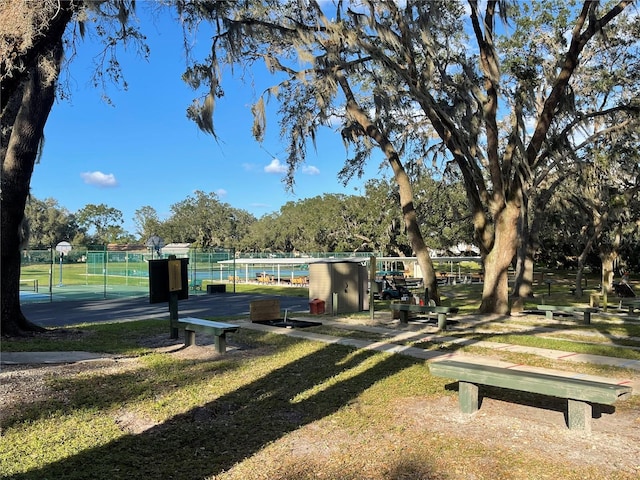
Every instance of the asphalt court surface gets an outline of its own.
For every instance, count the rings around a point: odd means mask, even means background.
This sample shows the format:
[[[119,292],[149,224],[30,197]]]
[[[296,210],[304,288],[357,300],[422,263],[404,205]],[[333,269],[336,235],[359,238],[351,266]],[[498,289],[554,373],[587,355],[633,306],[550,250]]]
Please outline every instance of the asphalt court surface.
[[[150,318],[168,318],[169,312],[168,303],[161,303],[151,304],[148,297],[87,301],[74,301],[35,303],[27,303],[22,305],[22,311],[29,320],[38,325],[45,327],[57,327],[99,322],[135,320]],[[193,296],[178,302],[178,316],[215,317],[223,316],[250,315],[250,303],[255,300],[274,299],[279,299],[281,310],[287,310],[291,312],[309,312],[309,299],[301,297],[290,297],[267,295],[232,293],[217,293],[217,294]]]
[[[40,303],[27,303],[22,305],[22,311],[30,321],[46,328],[70,326],[85,323],[116,321],[130,321],[151,318],[169,319],[168,303],[151,304],[148,297],[92,301],[64,301]],[[289,312],[309,312],[309,300],[302,297],[288,297],[268,295],[229,293],[217,293],[219,294],[192,296],[178,302],[178,317],[190,316],[209,317],[249,315],[251,302],[255,300],[276,299],[280,300],[280,308]],[[17,364],[51,364],[84,361],[109,357],[106,355],[87,352],[75,351],[71,352],[0,352],[0,364],[6,365]]]

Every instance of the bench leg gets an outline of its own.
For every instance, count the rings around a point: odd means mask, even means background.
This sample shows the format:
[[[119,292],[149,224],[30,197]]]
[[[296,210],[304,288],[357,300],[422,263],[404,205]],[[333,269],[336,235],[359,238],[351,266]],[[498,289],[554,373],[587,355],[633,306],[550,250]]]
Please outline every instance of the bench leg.
[[[584,312],[584,324],[589,325],[591,322],[591,312]]]
[[[173,339],[178,339],[179,337],[179,330],[177,327],[171,326],[170,329],[170,338]]]
[[[400,323],[404,324],[408,324],[408,322],[409,312],[405,310],[400,310],[399,313]]]
[[[195,331],[185,329],[185,346],[190,346],[195,345]]]
[[[446,330],[446,314],[444,313],[438,313],[437,317],[438,327],[438,331],[442,331]]]
[[[590,403],[586,402],[569,399],[568,402],[568,416],[567,420],[568,428],[572,430],[577,430],[584,431],[588,433],[591,432],[592,407]]]
[[[553,319],[553,312],[551,311],[545,311],[545,317],[549,319]]]
[[[217,352],[222,354],[226,352],[226,335],[227,334],[223,333],[220,335],[215,336],[215,348]]]
[[[472,414],[478,411],[479,401],[479,386],[471,383],[459,381],[459,407],[462,413]]]

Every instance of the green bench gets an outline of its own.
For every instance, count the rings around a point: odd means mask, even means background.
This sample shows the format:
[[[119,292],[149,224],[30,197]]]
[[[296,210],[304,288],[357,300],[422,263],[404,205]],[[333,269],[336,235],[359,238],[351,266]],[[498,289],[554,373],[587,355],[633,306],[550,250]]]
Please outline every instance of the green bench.
[[[408,323],[409,312],[420,313],[433,313],[437,314],[438,330],[446,330],[446,318],[448,314],[454,314],[458,312],[458,308],[454,307],[421,305],[398,303],[392,303],[390,306],[391,309],[399,312],[400,322],[405,324]]]
[[[226,334],[236,332],[240,326],[227,323],[213,321],[191,317],[179,318],[176,325],[180,328],[184,328],[185,332],[185,346],[195,345],[195,336],[196,332],[213,334],[215,341],[215,348],[218,353],[225,353],[226,349]]]
[[[630,396],[632,391],[631,386],[611,383],[607,379],[595,380],[578,378],[552,373],[533,372],[502,367],[478,364],[453,360],[442,360],[429,363],[430,373],[436,376],[457,379],[459,383],[459,407],[463,413],[472,414],[479,410],[479,385],[484,385],[550,396],[568,400],[567,413],[567,424],[569,429],[591,432],[592,404],[611,405],[618,400]]]
[[[537,305],[537,309],[545,312],[545,318],[553,319],[554,314],[571,314],[575,315],[581,313],[582,313],[583,317],[583,324],[591,324],[591,314],[599,311],[595,308],[587,307],[561,306],[547,305]]]

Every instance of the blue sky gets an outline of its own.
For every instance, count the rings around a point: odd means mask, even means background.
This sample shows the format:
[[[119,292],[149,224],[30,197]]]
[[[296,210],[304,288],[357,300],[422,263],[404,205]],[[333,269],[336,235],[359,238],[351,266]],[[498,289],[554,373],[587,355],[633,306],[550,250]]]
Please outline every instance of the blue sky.
[[[265,142],[260,146],[251,135],[251,104],[270,82],[268,74],[257,74],[257,86],[235,80],[225,82],[225,96],[218,100],[214,121],[219,141],[200,131],[186,116],[186,109],[196,95],[181,79],[185,64],[181,33],[177,24],[165,17],[153,24],[142,8],[138,14],[151,51],[149,61],[142,59],[132,51],[121,52],[119,58],[128,86],[127,92],[110,85],[106,92],[114,105],[109,105],[102,98],[102,91],[91,84],[92,65],[99,46],[89,38],[84,40],[69,67],[71,99],[56,101],[46,125],[44,150],[40,163],[34,168],[30,193],[38,199],[55,198],[61,206],[74,213],[88,204],[104,204],[122,211],[125,230],[135,233],[133,218],[136,210],[147,205],[154,207],[162,220],[169,216],[171,205],[183,200],[198,190],[217,193],[221,201],[250,212],[258,217],[278,210],[284,203],[327,193],[359,194],[365,179],[378,175],[379,157],[371,159],[368,178],[353,181],[345,187],[336,179],[346,154],[339,134],[329,129],[322,131],[317,140],[317,151],[309,149],[306,164],[297,172],[295,194],[287,193],[282,182],[282,164],[286,156],[286,144],[279,139],[279,126],[274,115],[269,116]],[[202,48],[209,48],[208,40],[199,39]]]

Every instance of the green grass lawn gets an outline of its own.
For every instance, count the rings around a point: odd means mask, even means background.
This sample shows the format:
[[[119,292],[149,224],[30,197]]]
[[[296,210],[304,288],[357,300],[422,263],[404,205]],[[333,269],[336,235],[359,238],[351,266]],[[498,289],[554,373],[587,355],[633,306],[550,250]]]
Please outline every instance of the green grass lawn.
[[[430,376],[423,361],[408,357],[360,350],[243,329],[231,337],[231,344],[239,349],[222,356],[203,358],[156,351],[147,340],[167,334],[164,319],[135,322],[85,325],[73,330],[69,338],[14,340],[24,346],[32,341],[38,348],[101,351],[117,355],[119,360],[73,367],[48,367],[33,398],[3,405],[0,450],[0,477],[8,479],[216,479],[235,480],[258,479],[452,479],[509,479],[517,467],[519,479],[561,478],[566,479],[629,479],[634,477],[608,469],[572,463],[563,458],[544,456],[528,445],[495,450],[490,444],[467,440],[464,427],[445,435],[417,421],[415,415],[404,412],[407,407],[425,409],[457,394],[444,388],[451,381]]]
[[[66,366],[14,367],[0,373],[6,395],[0,418],[0,479],[205,479],[228,480],[265,479],[299,480],[324,479],[529,479],[636,479],[638,472],[617,471],[604,458],[601,465],[575,462],[566,457],[541,453],[529,438],[508,443],[517,428],[501,427],[506,443],[500,446],[470,437],[464,423],[455,424],[446,432],[431,424],[439,409],[455,411],[457,392],[447,387],[449,380],[430,376],[423,360],[243,329],[230,337],[231,351],[224,355],[193,356],[179,347],[160,351],[152,340],[169,338],[166,318],[133,322],[89,324],[27,338],[2,340],[3,351],[79,350],[108,353],[117,359]],[[571,325],[556,338],[505,331],[454,333],[463,338],[638,359],[640,325],[616,325],[595,319],[590,326]],[[617,377],[630,373],[616,368],[574,363],[566,364],[533,355],[504,352],[472,345],[461,349],[467,353],[491,356],[529,365]],[[462,315],[476,310],[481,292],[480,285],[455,285],[439,289],[446,303],[460,307]],[[309,297],[307,288],[238,284],[235,291]],[[307,331],[385,342],[384,335],[323,325]],[[558,304],[578,304],[585,299],[575,299],[563,283],[556,282],[549,298]],[[10,394],[12,382],[33,383],[33,395],[13,401]],[[619,406],[620,412],[640,412],[640,401],[636,395]],[[414,343],[423,348],[453,351],[462,348],[453,344]],[[552,441],[578,442],[560,430]],[[522,402],[522,395],[505,393],[504,399]],[[388,302],[375,301],[376,310],[388,310]],[[627,338],[609,343],[604,334]],[[585,329],[601,337],[579,336]],[[368,316],[368,312],[354,315],[354,319]],[[538,441],[549,443],[544,434]]]

